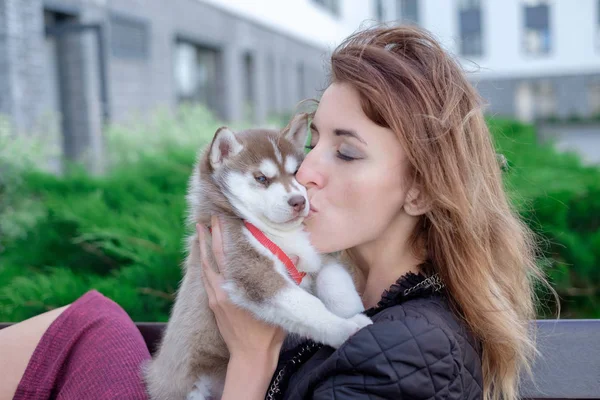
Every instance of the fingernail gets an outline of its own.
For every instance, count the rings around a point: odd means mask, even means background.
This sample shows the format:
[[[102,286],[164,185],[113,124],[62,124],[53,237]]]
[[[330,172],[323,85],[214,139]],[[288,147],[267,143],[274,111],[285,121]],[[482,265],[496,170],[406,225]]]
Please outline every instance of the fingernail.
[[[204,237],[204,232],[200,224],[196,224],[196,228],[199,239],[202,240]]]

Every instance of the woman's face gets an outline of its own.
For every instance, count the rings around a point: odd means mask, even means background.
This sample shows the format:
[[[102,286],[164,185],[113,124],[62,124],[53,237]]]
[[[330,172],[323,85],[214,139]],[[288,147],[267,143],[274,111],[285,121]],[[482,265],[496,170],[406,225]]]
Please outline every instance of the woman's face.
[[[297,180],[307,188],[311,211],[305,222],[305,229],[310,233],[311,241],[319,251],[324,253],[344,250],[371,242],[379,238],[402,211],[406,196],[405,179],[408,169],[405,153],[393,131],[376,125],[362,111],[358,92],[351,85],[334,83],[324,92],[311,125],[312,136],[310,145],[311,149],[297,173]]]

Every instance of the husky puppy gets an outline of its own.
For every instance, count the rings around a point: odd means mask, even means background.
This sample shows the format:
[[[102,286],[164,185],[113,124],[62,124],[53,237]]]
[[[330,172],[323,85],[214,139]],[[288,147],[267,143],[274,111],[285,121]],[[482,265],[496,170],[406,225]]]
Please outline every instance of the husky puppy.
[[[188,196],[189,222],[209,226],[211,215],[220,214],[225,247],[224,288],[231,301],[255,314],[259,319],[280,326],[287,332],[309,338],[336,348],[358,330],[373,322],[361,313],[363,307],[350,275],[343,266],[330,257],[321,257],[311,245],[302,224],[310,209],[306,189],[296,181],[295,174],[304,156],[303,148],[307,135],[307,116],[301,113],[282,131],[252,129],[235,133],[223,126],[217,130],[210,145],[200,153],[189,183]],[[188,253],[184,266],[184,276],[179,288],[166,330],[154,359],[142,367],[149,395],[154,400],[221,398],[229,354],[218,329],[202,282],[200,249],[195,232],[188,239]],[[297,271],[304,275],[299,284],[290,275],[283,263],[254,236],[248,226],[248,221],[287,254],[299,256]],[[210,251],[212,267],[217,269]],[[206,246],[211,249],[210,239]]]

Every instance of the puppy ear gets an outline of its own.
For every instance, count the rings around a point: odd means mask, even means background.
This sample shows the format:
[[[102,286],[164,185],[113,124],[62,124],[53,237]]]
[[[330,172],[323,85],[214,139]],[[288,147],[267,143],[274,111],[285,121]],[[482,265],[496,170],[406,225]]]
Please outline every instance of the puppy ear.
[[[215,169],[222,165],[225,160],[237,154],[243,149],[243,145],[238,140],[233,132],[228,127],[220,127],[215,133],[211,144],[210,155],[210,164]]]
[[[297,148],[303,149],[306,143],[307,138],[308,134],[308,126],[309,114],[305,113],[300,113],[295,115],[288,125],[283,131],[283,137],[291,141]]]

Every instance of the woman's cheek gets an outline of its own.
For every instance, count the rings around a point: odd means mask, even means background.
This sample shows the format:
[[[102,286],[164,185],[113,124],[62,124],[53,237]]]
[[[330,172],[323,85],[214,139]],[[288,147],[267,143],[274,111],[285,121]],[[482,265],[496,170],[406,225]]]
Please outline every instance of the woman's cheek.
[[[324,253],[334,252],[339,250],[340,240],[343,240],[343,230],[339,230],[335,222],[329,219],[325,220],[321,218],[321,214],[312,218],[305,223],[305,229],[309,234],[311,243],[319,252]]]

